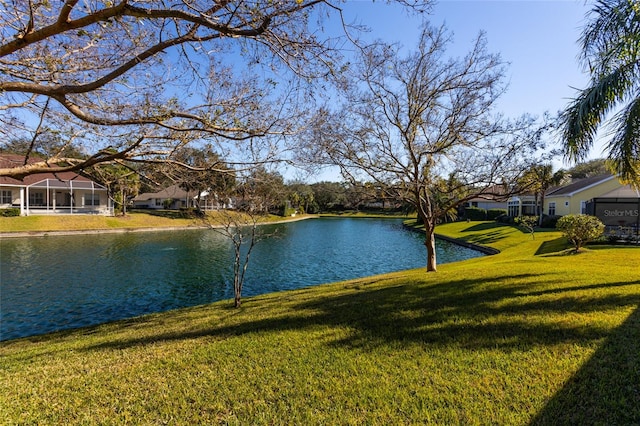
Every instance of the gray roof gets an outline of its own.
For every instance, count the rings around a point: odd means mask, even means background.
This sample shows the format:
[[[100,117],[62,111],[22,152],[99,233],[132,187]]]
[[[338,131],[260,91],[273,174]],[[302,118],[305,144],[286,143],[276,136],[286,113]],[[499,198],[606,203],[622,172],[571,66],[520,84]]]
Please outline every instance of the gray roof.
[[[173,185],[160,191],[155,193],[144,193],[139,195],[132,200],[137,201],[142,201],[154,199],[179,199],[192,198],[196,196],[196,193],[189,193],[177,185]]]
[[[598,199],[603,198],[640,198],[640,191],[634,188],[630,185],[627,185],[619,188],[597,197]]]
[[[552,190],[546,194],[547,197],[552,196],[572,195],[583,190],[587,189],[600,183],[611,179],[616,177],[610,174],[600,175],[581,179],[564,186],[562,186]]]

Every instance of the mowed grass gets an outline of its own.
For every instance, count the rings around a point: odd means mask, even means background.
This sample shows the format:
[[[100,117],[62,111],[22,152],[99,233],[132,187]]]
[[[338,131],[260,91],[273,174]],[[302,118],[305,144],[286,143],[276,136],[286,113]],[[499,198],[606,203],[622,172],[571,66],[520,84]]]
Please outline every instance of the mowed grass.
[[[544,232],[532,237],[512,227],[480,222],[442,225],[437,232],[501,249],[501,254],[440,266],[438,273],[412,270],[245,299],[241,309],[232,309],[230,301],[153,315],[72,331],[0,343],[0,424],[325,424],[329,425],[452,424],[550,425],[569,424],[639,424],[640,416],[640,247],[597,247],[572,255],[558,232]]]
[[[207,221],[200,218],[177,218],[167,217],[141,212],[133,212],[123,216],[82,215],[78,214],[74,215],[29,216],[13,217],[0,217],[0,232],[33,232],[99,230],[120,229],[168,228],[181,227],[193,227],[213,225],[229,221],[228,217],[222,217],[222,212],[208,212]],[[292,220],[292,218],[285,218],[273,215],[259,216],[259,222],[266,222],[270,223],[285,220]],[[240,222],[250,223],[250,219],[238,214],[229,212],[238,216]]]
[[[79,215],[24,216],[20,217],[0,217],[0,232],[35,232],[115,229],[178,227],[202,225],[199,221],[192,219],[175,219],[142,213],[130,213],[125,216]]]

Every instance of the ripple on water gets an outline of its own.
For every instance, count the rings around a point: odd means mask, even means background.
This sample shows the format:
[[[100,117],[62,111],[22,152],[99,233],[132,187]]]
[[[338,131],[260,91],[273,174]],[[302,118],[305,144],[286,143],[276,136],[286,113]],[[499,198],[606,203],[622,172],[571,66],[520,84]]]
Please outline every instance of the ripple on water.
[[[96,324],[180,307],[191,306],[232,298],[232,244],[221,235],[211,230],[184,230],[178,231],[33,238],[0,239],[0,259],[2,306],[0,310],[0,340],[4,340],[59,330]],[[421,235],[403,229],[398,220],[317,219],[264,227],[270,233],[275,232],[276,237],[263,240],[254,247],[242,296],[248,296],[424,266],[426,255]],[[442,263],[482,255],[475,251],[438,241],[438,262]]]

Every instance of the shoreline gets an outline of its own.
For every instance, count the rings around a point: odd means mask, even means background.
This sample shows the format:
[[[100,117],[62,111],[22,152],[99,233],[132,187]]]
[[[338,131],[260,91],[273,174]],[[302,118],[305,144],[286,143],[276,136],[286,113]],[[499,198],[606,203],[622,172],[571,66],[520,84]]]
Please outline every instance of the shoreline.
[[[106,228],[75,230],[24,231],[6,232],[0,232],[0,240],[7,238],[29,238],[31,237],[40,238],[52,236],[72,236],[85,235],[139,233],[189,230],[218,229],[223,227],[223,225],[204,225],[200,226],[178,226],[156,227],[118,228]],[[491,247],[468,242],[436,233],[435,237],[458,245],[476,250],[484,254],[489,255],[499,254],[500,250]],[[300,217],[291,217],[276,221],[257,223],[258,226],[273,224],[279,224],[323,217],[320,215],[305,215]],[[404,224],[404,227],[415,232],[424,233],[424,231],[415,228]]]
[[[487,246],[473,243],[465,241],[464,240],[446,236],[438,233],[434,233],[435,238],[455,244],[478,251],[486,255],[492,256],[500,253],[500,250]],[[422,229],[418,228],[404,224],[405,229],[423,234],[426,232]]]
[[[153,232],[174,231],[187,230],[218,229],[223,227],[223,225],[205,225],[197,226],[178,226],[156,227],[120,228],[106,228],[75,230],[60,230],[38,231],[28,231],[0,232],[0,239],[9,238],[20,238],[58,236],[91,235],[100,234],[113,234],[136,233]],[[293,222],[320,217],[313,215],[307,215],[300,217],[292,217],[276,221],[257,223],[258,226]]]

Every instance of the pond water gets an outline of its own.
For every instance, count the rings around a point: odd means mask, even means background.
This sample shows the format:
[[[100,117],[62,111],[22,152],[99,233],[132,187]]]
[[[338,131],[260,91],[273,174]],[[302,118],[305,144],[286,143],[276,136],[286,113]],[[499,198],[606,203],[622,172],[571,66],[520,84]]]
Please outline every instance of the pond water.
[[[7,238],[0,241],[0,340],[5,340],[90,325],[183,307],[204,304],[233,297],[232,274],[233,249],[230,241],[214,230],[192,230],[31,238]],[[243,297],[425,266],[426,256],[422,235],[403,229],[401,221],[390,219],[315,219],[268,226],[263,229],[275,235],[259,242],[252,253],[243,291]],[[438,240],[438,263],[452,262],[483,255],[479,252]]]

